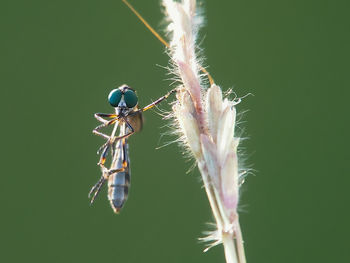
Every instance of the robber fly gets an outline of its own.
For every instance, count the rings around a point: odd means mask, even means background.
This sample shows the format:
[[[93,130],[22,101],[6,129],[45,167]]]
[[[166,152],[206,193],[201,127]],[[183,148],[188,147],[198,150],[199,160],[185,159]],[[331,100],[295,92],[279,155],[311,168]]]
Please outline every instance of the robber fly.
[[[98,151],[101,155],[98,164],[101,169],[102,175],[98,182],[91,188],[89,195],[92,204],[106,181],[108,182],[108,198],[115,213],[119,213],[127,199],[130,182],[130,174],[128,150],[128,137],[142,129],[143,123],[143,112],[148,110],[169,97],[169,96],[177,90],[175,88],[162,97],[142,109],[137,108],[138,100],[135,90],[126,85],[123,85],[118,88],[113,90],[109,93],[108,100],[111,106],[115,108],[115,113],[111,114],[97,113],[93,116],[102,123],[93,130],[93,133],[106,139],[106,143],[102,145]],[[114,124],[111,135],[107,135],[99,131],[100,129]],[[109,169],[105,166],[106,158],[109,152],[111,153],[111,161]],[[116,134],[119,129],[119,135]]]

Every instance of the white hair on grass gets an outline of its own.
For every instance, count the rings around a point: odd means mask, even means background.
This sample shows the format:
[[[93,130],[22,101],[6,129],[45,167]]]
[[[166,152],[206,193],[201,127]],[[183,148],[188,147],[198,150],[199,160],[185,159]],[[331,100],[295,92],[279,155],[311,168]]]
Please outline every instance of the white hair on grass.
[[[240,99],[229,100],[223,97],[221,88],[217,86],[206,71],[201,65],[202,59],[198,59],[196,52],[200,50],[195,43],[198,31],[204,19],[198,13],[195,0],[183,0],[179,2],[171,0],[163,0],[163,5],[165,9],[166,18],[169,23],[167,29],[171,36],[170,43],[170,63],[174,69],[170,70],[179,78],[181,83],[177,95],[177,100],[172,107],[177,129],[184,145],[192,154],[198,165],[216,223],[214,232],[208,232],[209,236],[201,240],[212,241],[212,245],[223,243],[227,262],[246,263],[242,236],[239,223],[237,209],[239,198],[239,187],[243,181],[245,170],[239,168],[237,148],[240,141],[239,137],[235,136],[236,116],[235,105],[239,103]],[[203,75],[209,77],[210,86],[206,91],[202,79]]]

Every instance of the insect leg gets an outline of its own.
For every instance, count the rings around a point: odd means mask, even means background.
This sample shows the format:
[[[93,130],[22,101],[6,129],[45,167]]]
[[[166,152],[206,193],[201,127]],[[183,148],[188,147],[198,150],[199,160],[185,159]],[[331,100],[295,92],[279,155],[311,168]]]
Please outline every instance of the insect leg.
[[[123,167],[119,169],[113,169],[108,171],[103,165],[104,161],[101,165],[100,163],[103,173],[103,174],[99,180],[91,189],[89,193],[88,197],[91,198],[90,204],[92,205],[102,188],[102,187],[107,180],[108,180],[109,176],[115,173],[121,172],[125,170],[124,163],[123,161]],[[105,152],[109,151],[107,147]]]
[[[101,166],[102,169],[104,170],[105,167],[104,166],[105,160],[106,162],[106,157],[108,153],[109,147],[110,149],[111,144],[110,140],[105,144],[104,145],[103,151],[102,153],[99,160],[98,165]]]
[[[112,156],[114,156],[114,146],[117,142],[118,141],[122,139],[123,153],[123,167],[122,169],[118,169],[110,170],[109,173],[111,174],[124,171],[124,168],[127,166],[126,161],[127,157],[127,153],[126,148],[127,138],[132,135],[135,131],[131,124],[126,120],[128,119],[123,118],[124,122],[130,130],[130,132],[124,135],[114,138],[112,143],[113,147],[111,148],[112,152]]]
[[[118,116],[115,114],[111,114],[99,113],[95,113],[94,116],[97,120],[103,123],[109,122],[108,121],[108,120],[103,119],[105,118],[115,118]]]
[[[124,172],[126,167],[121,167],[123,168],[113,169],[112,169],[107,172],[108,176],[109,176],[115,173]]]
[[[114,152],[115,146],[118,140],[126,138],[130,136],[135,132],[134,129],[128,121],[124,118],[123,119],[123,120],[131,131],[131,132],[128,133],[124,135],[117,137],[116,137],[112,140],[111,155],[114,156]]]
[[[170,91],[165,95],[161,97],[152,103],[148,105],[140,110],[141,111],[143,112],[148,110],[152,108],[161,102],[166,99],[173,93],[177,92],[179,90],[175,88],[176,89],[174,89]]]
[[[123,149],[123,167],[125,170],[129,170],[127,169],[129,165],[128,159],[129,161],[127,150],[127,139],[123,139],[122,143]],[[128,178],[126,178],[127,184],[126,182],[127,186],[130,182],[129,173],[124,173],[128,175]]]
[[[106,181],[107,180],[103,177],[105,176],[101,176],[101,177],[97,183],[92,187],[89,193],[88,197],[91,198],[90,205],[91,204],[92,206],[92,204],[96,198],[100,191],[103,185]],[[94,195],[91,197],[92,193]]]
[[[96,127],[93,131],[93,133],[106,139],[107,139],[111,138],[107,135],[103,133],[99,132],[100,129],[106,127],[110,125],[113,125],[117,120],[118,122],[118,118],[115,118],[109,121],[107,121],[100,125]]]
[[[101,125],[97,127],[93,130],[93,133],[101,136],[108,140],[107,141],[107,142],[102,145],[98,150],[97,152],[98,154],[102,151],[101,157],[100,158],[98,164],[99,165],[101,166],[102,170],[105,170],[104,164],[106,160],[106,157],[108,153],[109,148],[114,145],[114,142],[112,138],[114,137],[114,131],[112,134],[113,137],[107,135],[97,131],[103,127],[114,124],[115,123],[120,119],[118,118],[116,118],[112,120]],[[115,131],[116,127],[116,125],[114,128]]]
[[[112,154],[113,157],[114,155],[114,148],[116,140],[117,139],[120,137],[114,137],[106,136],[107,140],[108,141],[99,148],[98,153],[101,151],[103,151],[101,155],[100,159],[98,163],[98,166],[99,164],[104,172],[105,169],[104,164],[106,160],[106,157],[108,153],[109,148],[111,148]]]
[[[88,197],[91,198],[90,204],[92,204],[95,200],[101,190],[102,187],[107,180],[108,180],[109,176],[115,173],[122,172],[124,171],[126,167],[124,167],[124,160],[123,163],[123,167],[118,169],[107,170],[104,166],[104,160],[103,163],[100,164],[103,172],[103,174],[99,180],[91,189],[89,193]],[[105,152],[109,151],[108,150],[107,146]]]
[[[127,138],[133,134],[134,132],[135,134],[135,130],[134,129],[128,121],[124,118],[123,119],[123,120],[131,131],[129,133],[116,137],[113,139],[112,138],[113,143],[117,142],[118,140]]]

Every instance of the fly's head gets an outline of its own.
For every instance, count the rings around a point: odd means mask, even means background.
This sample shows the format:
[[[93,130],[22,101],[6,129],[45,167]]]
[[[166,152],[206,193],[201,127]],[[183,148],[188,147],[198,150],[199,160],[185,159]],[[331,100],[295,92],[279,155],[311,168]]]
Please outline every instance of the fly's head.
[[[135,90],[126,85],[123,85],[118,88],[113,90],[109,93],[108,100],[111,106],[115,108],[117,115],[122,114],[126,115],[136,107],[138,102],[138,98],[135,92]]]

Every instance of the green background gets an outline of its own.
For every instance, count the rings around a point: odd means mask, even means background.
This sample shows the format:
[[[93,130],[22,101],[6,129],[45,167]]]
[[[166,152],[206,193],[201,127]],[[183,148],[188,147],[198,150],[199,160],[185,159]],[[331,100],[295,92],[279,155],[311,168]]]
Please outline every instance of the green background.
[[[213,221],[197,169],[186,175],[193,162],[182,155],[182,150],[175,144],[156,150],[160,146],[176,138],[160,135],[169,131],[157,110],[146,112],[144,130],[130,139],[132,183],[129,199],[120,215],[114,215],[107,201],[105,189],[92,208],[86,195],[100,175],[96,150],[104,141],[90,132],[98,124],[92,113],[113,111],[106,101],[109,90],[126,82],[138,91],[140,105],[145,105],[170,90],[166,67],[168,60],[164,48],[120,1],[18,1],[2,0],[0,4],[1,48],[1,183],[0,262],[224,262],[223,249],[219,246],[203,254],[204,245],[196,241]],[[348,1],[279,1],[207,1],[204,5],[207,24],[200,34],[209,71],[224,90],[233,87],[239,97],[251,93],[237,108],[244,113],[240,130],[250,139],[243,143],[248,165],[255,169],[254,175],[248,177],[242,191],[240,219],[244,236],[248,262],[349,262],[349,143],[348,139],[349,129],[349,44]],[[163,34],[162,16],[158,0],[132,1],[133,5]],[[169,104],[165,103],[159,109],[170,110]]]

